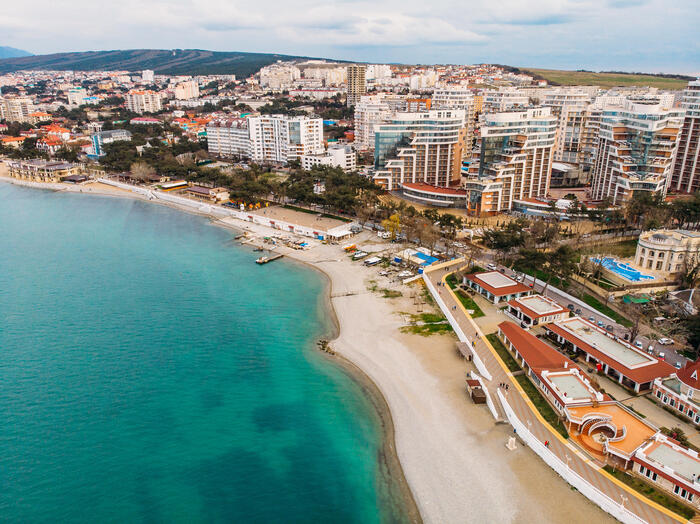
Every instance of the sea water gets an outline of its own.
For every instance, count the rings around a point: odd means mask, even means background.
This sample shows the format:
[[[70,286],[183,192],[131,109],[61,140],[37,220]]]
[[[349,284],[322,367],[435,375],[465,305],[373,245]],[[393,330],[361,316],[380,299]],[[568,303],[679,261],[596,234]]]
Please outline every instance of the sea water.
[[[309,268],[284,260],[258,267],[254,262],[259,254],[236,244],[233,232],[214,227],[204,218],[136,200],[36,190],[0,183],[0,520],[8,522],[364,522],[404,520],[400,503],[391,500],[391,479],[382,478],[379,466],[382,434],[375,409],[352,378],[314,347],[316,339],[330,331],[322,278]]]

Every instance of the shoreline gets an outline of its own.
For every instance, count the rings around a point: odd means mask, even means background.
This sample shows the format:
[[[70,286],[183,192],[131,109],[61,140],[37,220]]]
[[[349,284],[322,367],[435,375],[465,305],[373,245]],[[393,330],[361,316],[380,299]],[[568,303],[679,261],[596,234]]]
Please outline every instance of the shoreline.
[[[274,250],[325,275],[328,289],[318,298],[330,306],[332,346],[337,358],[327,354],[319,357],[331,359],[366,392],[382,425],[383,438],[377,463],[381,477],[388,479],[389,492],[377,492],[378,500],[403,503],[402,515],[415,522],[555,522],[570,521],[573,511],[580,521],[612,522],[609,516],[569,486],[526,446],[507,453],[504,446],[512,430],[510,426],[495,424],[489,411],[469,401],[464,388],[464,374],[470,367],[455,351],[455,337],[448,335],[421,336],[402,332],[410,312],[424,312],[416,288],[394,283],[361,264],[354,263],[336,246],[312,242],[314,247],[300,252],[280,245]],[[258,240],[276,230],[230,217],[220,218],[169,202],[153,200],[127,190],[100,183],[92,184],[92,188],[54,184],[26,183],[0,175],[0,180],[35,188],[137,199],[161,204],[193,214],[208,217],[213,225],[251,234],[251,238],[241,244],[255,247],[262,244]],[[392,249],[371,235],[361,232],[356,240],[370,251]],[[401,298],[386,299],[368,289],[377,283],[403,291]]]
[[[382,435],[378,468],[389,485],[393,484],[396,488],[387,490],[389,495],[398,495],[404,503],[403,512],[411,523],[421,524],[423,520],[417,502],[406,477],[397,452],[395,425],[388,402],[378,386],[363,369],[343,355],[336,353],[332,355],[320,355],[326,360],[333,363],[359,387],[375,410]],[[207,213],[202,213],[173,203],[157,200],[149,200],[136,193],[115,188],[111,191],[107,189],[82,191],[83,186],[67,186],[63,184],[40,183],[20,180],[0,175],[0,181],[27,188],[61,192],[132,199],[161,205],[194,215],[209,218],[210,225],[233,231],[247,231],[245,227],[237,227]],[[296,257],[293,249],[284,256],[318,273],[325,282],[322,298],[331,329],[328,334],[321,334],[320,339],[327,336],[330,343],[338,341],[342,334],[341,324],[332,300],[333,280],[331,276],[317,265],[309,261]],[[319,352],[314,346],[311,351]]]

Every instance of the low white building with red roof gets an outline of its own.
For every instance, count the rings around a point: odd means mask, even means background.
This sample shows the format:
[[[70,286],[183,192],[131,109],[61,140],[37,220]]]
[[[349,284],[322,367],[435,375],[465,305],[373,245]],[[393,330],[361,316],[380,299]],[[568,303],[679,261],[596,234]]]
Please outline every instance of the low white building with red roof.
[[[508,301],[507,313],[519,321],[524,323],[529,327],[563,320],[569,317],[570,311],[549,297],[534,294],[532,295],[519,297]]]
[[[677,371],[667,378],[658,378],[654,381],[653,388],[653,393],[658,401],[677,411],[678,414],[683,416],[690,420],[695,425],[700,427],[700,362],[688,362],[684,368]]]
[[[531,294],[533,290],[528,286],[521,283],[509,277],[498,271],[483,272],[465,275],[463,279],[463,283],[476,291],[495,304],[503,301],[507,301]]]

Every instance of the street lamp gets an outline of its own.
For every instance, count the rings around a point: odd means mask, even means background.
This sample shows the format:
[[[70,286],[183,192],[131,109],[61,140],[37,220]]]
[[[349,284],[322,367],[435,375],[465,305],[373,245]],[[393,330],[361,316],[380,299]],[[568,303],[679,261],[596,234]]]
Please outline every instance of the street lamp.
[[[621,500],[622,501],[621,504],[623,508],[625,508],[625,504],[628,502],[628,498],[623,494],[620,494]]]

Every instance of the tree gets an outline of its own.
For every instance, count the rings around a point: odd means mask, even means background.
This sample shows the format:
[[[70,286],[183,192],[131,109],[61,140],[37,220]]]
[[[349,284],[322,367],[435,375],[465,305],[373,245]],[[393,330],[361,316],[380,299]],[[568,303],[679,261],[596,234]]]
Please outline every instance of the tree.
[[[144,162],[134,162],[130,167],[131,177],[143,183],[147,183],[150,182],[151,177],[156,174],[156,170],[151,166]]]
[[[400,219],[399,215],[395,213],[388,218],[382,221],[382,225],[385,229],[391,233],[392,240],[396,239],[397,235],[401,232],[401,226]]]

